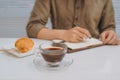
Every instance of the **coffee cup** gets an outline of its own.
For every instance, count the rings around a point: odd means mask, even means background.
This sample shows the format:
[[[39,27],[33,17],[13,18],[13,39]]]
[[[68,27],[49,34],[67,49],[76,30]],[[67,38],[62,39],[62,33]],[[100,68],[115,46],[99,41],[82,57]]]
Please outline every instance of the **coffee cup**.
[[[39,46],[40,52],[45,62],[50,66],[55,66],[53,67],[58,66],[59,66],[59,65],[63,59],[65,55],[67,52],[67,46],[65,44],[61,43],[47,42],[44,43]]]

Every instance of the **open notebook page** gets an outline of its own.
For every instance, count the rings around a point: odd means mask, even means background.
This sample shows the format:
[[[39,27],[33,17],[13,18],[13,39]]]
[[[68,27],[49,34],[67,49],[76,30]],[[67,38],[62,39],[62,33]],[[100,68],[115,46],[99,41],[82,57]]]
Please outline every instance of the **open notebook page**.
[[[93,46],[91,45],[95,46],[93,45],[99,45],[104,43],[98,39],[94,38],[89,38],[91,39],[87,39],[82,42],[78,43],[74,43],[66,42],[65,43],[68,47],[68,48],[72,49],[85,48],[89,46]]]

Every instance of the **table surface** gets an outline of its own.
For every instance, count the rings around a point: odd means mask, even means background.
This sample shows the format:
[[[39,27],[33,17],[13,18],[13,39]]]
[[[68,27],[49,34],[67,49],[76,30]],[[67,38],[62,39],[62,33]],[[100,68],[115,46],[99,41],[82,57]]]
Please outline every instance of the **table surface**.
[[[35,55],[28,56],[23,58],[18,58],[8,53],[6,53],[2,51],[0,51],[0,80],[8,80],[6,79],[13,80],[50,80],[120,80],[120,45],[116,46],[106,46],[108,45],[100,47],[90,49],[77,52],[65,55],[68,56],[75,61],[71,64],[68,68],[64,70],[52,71],[43,71],[36,69],[35,65],[33,64],[33,60],[35,57]],[[14,46],[15,41],[19,38],[0,38],[0,49],[4,48],[3,47],[3,46],[13,44]],[[38,45],[44,42],[46,40],[43,40],[33,39],[35,43],[35,47],[36,47],[40,46]]]

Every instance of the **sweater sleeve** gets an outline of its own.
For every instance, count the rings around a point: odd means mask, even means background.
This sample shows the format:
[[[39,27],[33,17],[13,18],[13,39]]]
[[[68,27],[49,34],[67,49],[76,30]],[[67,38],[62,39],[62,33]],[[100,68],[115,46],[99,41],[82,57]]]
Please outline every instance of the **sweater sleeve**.
[[[26,28],[27,33],[28,37],[36,38],[38,33],[42,28],[46,28],[45,25],[47,22],[50,15],[50,0],[36,0],[35,4],[31,13],[31,15],[29,19],[29,21]]]
[[[113,7],[112,0],[106,0],[106,2],[104,6],[102,15],[100,16],[102,16],[100,21],[99,30],[100,28],[100,33],[106,30],[115,30],[115,24],[114,11]]]

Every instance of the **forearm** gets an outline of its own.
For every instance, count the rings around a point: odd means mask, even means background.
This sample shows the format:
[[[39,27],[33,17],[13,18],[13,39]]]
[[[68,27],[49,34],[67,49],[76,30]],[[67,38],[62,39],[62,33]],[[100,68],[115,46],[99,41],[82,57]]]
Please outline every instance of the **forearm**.
[[[55,39],[59,39],[63,40],[63,36],[66,31],[67,30],[62,30],[50,29],[45,28],[41,29],[37,35],[37,38],[42,39],[51,40]]]

